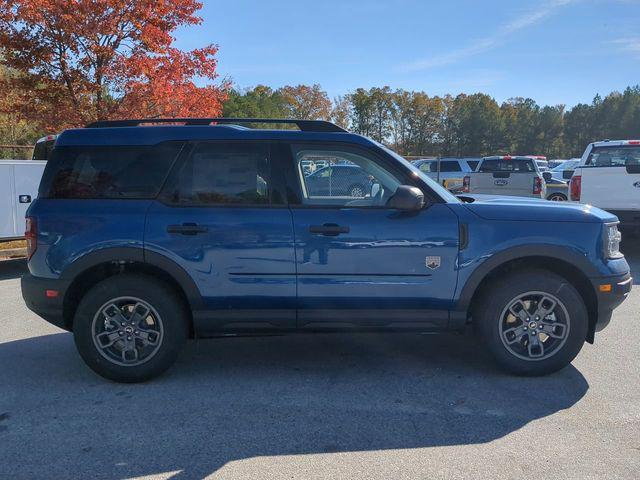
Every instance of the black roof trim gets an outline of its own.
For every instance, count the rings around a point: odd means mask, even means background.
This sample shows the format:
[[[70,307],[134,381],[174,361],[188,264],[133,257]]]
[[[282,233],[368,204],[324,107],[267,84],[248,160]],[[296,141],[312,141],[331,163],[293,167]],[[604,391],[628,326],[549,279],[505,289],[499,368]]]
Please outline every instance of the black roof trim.
[[[259,123],[284,124],[295,124],[301,131],[310,132],[340,132],[345,133],[348,131],[331,122],[320,120],[273,119],[249,118],[149,118],[147,119],[136,119],[118,120],[98,121],[87,125],[86,128],[108,128],[140,126],[142,124],[161,124],[182,123],[185,125],[196,125],[205,126],[213,123],[220,124],[236,124]]]

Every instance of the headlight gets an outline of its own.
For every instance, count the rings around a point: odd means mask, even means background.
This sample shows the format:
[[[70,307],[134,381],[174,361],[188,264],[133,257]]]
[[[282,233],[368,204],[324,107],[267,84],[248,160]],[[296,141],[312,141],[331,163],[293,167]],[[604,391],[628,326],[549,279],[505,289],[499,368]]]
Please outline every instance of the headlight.
[[[618,229],[618,223],[614,223],[610,224],[604,224],[604,233],[603,237],[604,245],[604,252],[605,258],[616,258],[622,256],[620,249],[619,250],[622,236]]]

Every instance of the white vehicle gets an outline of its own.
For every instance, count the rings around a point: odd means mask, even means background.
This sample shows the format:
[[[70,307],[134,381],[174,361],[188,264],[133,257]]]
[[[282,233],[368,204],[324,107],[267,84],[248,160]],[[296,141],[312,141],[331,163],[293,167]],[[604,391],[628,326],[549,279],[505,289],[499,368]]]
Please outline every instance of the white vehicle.
[[[493,156],[483,158],[478,165],[477,170],[466,175],[463,180],[462,193],[493,195],[530,197],[546,199],[546,185],[535,159],[530,156]]]
[[[599,207],[616,215],[620,220],[622,227],[630,229],[635,228],[640,228],[640,140],[622,140],[594,142],[588,145],[571,179],[570,190],[571,200]]]
[[[36,144],[35,144],[33,153],[32,160],[48,160],[58,135],[47,135],[37,140]]]
[[[23,238],[25,227],[25,213],[30,204],[37,196],[39,184],[47,161],[21,160],[0,160],[0,241]]]

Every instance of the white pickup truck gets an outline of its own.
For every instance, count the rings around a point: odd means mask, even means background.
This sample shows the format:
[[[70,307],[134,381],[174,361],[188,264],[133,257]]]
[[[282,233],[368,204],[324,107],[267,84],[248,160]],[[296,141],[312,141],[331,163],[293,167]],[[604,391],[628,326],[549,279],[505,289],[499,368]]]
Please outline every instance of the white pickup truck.
[[[622,227],[628,230],[640,229],[640,140],[596,141],[588,145],[571,179],[570,188],[571,200],[595,206],[608,211],[619,217]]]

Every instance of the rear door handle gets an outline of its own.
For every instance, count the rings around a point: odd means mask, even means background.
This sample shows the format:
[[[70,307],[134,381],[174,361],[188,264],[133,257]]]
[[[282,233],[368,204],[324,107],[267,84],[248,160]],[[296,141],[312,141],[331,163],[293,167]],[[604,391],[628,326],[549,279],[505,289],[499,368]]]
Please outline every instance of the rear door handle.
[[[201,226],[194,223],[184,223],[180,225],[171,225],[167,226],[167,232],[185,235],[195,235],[205,233],[208,231],[208,227]]]
[[[309,228],[309,232],[315,234],[321,234],[327,236],[336,236],[343,233],[349,233],[351,229],[347,226],[342,226],[332,223],[326,223],[322,225],[311,225]]]

